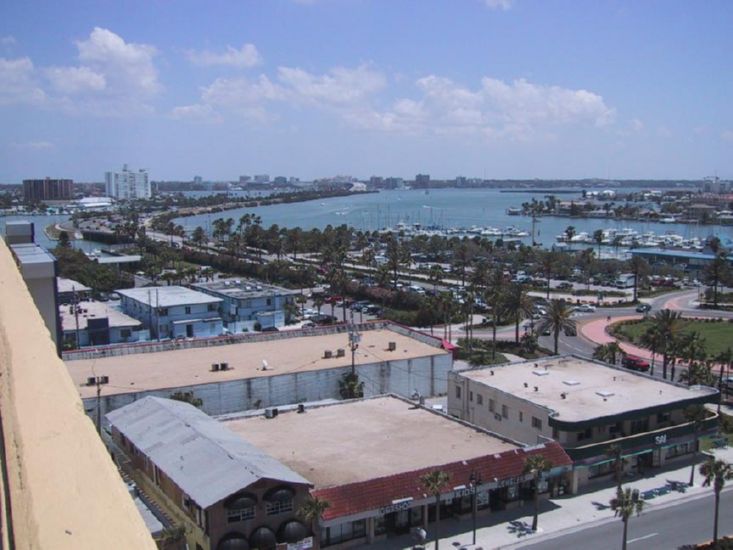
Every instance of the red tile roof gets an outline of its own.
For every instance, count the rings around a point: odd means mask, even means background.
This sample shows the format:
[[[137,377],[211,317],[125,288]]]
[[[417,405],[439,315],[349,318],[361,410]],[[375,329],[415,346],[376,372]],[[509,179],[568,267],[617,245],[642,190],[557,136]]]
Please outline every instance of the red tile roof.
[[[422,499],[426,496],[419,479],[424,474],[437,469],[447,472],[451,477],[445,492],[451,492],[453,487],[460,485],[468,485],[471,472],[478,474],[484,483],[521,476],[526,457],[536,454],[542,454],[551,461],[554,467],[572,465],[572,460],[557,442],[550,442],[541,447],[533,447],[527,450],[521,448],[500,453],[402,473],[351,484],[319,489],[312,492],[314,496],[329,502],[330,506],[323,515],[325,520],[351,515],[388,506],[395,500],[407,498]]]

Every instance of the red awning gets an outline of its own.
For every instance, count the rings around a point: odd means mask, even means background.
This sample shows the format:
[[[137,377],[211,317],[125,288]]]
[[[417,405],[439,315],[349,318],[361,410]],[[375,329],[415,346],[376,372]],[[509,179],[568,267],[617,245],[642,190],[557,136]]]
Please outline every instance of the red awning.
[[[460,347],[456,345],[447,340],[442,340],[442,348],[448,351],[452,351],[457,349]]]

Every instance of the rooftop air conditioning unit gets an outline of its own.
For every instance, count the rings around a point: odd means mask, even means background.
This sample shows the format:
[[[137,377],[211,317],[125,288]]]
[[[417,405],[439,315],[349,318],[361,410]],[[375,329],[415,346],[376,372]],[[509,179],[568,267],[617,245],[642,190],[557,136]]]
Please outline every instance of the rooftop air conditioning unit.
[[[392,341],[388,343],[388,351],[395,351],[396,349],[396,342]]]
[[[88,377],[86,382],[88,386],[92,386],[95,385],[96,381],[95,377]]]
[[[333,356],[333,354],[331,350],[324,350],[324,355],[322,356],[326,359],[332,358]]]
[[[224,362],[220,363],[219,367],[221,371],[225,371],[229,369],[229,367],[228,362]]]
[[[266,408],[265,411],[265,417],[269,419],[271,419],[277,417],[280,411],[276,408]]]
[[[336,353],[336,357],[344,357],[345,355],[345,349],[341,348],[339,348]]]
[[[214,371],[219,371],[220,369],[220,364],[218,363],[212,363],[211,366],[211,370]]]

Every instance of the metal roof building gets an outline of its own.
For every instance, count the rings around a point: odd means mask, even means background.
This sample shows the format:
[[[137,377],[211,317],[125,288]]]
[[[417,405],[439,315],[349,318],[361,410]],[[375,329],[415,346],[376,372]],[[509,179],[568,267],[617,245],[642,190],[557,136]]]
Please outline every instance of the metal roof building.
[[[107,418],[115,429],[122,434],[180,488],[202,508],[206,508],[262,479],[271,479],[296,484],[312,485],[308,481],[266,453],[246,441],[206,414],[186,403],[149,396],[108,414]]]

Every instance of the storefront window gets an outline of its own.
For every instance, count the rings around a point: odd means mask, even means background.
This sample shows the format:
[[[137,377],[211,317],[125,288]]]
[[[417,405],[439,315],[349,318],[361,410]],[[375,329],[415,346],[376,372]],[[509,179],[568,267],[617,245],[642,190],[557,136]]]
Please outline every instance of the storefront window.
[[[386,528],[385,517],[383,516],[379,516],[374,519],[375,526],[375,535],[380,535],[386,533]]]
[[[685,443],[669,447],[666,450],[666,458],[671,458],[683,455],[691,452],[692,443]]]

